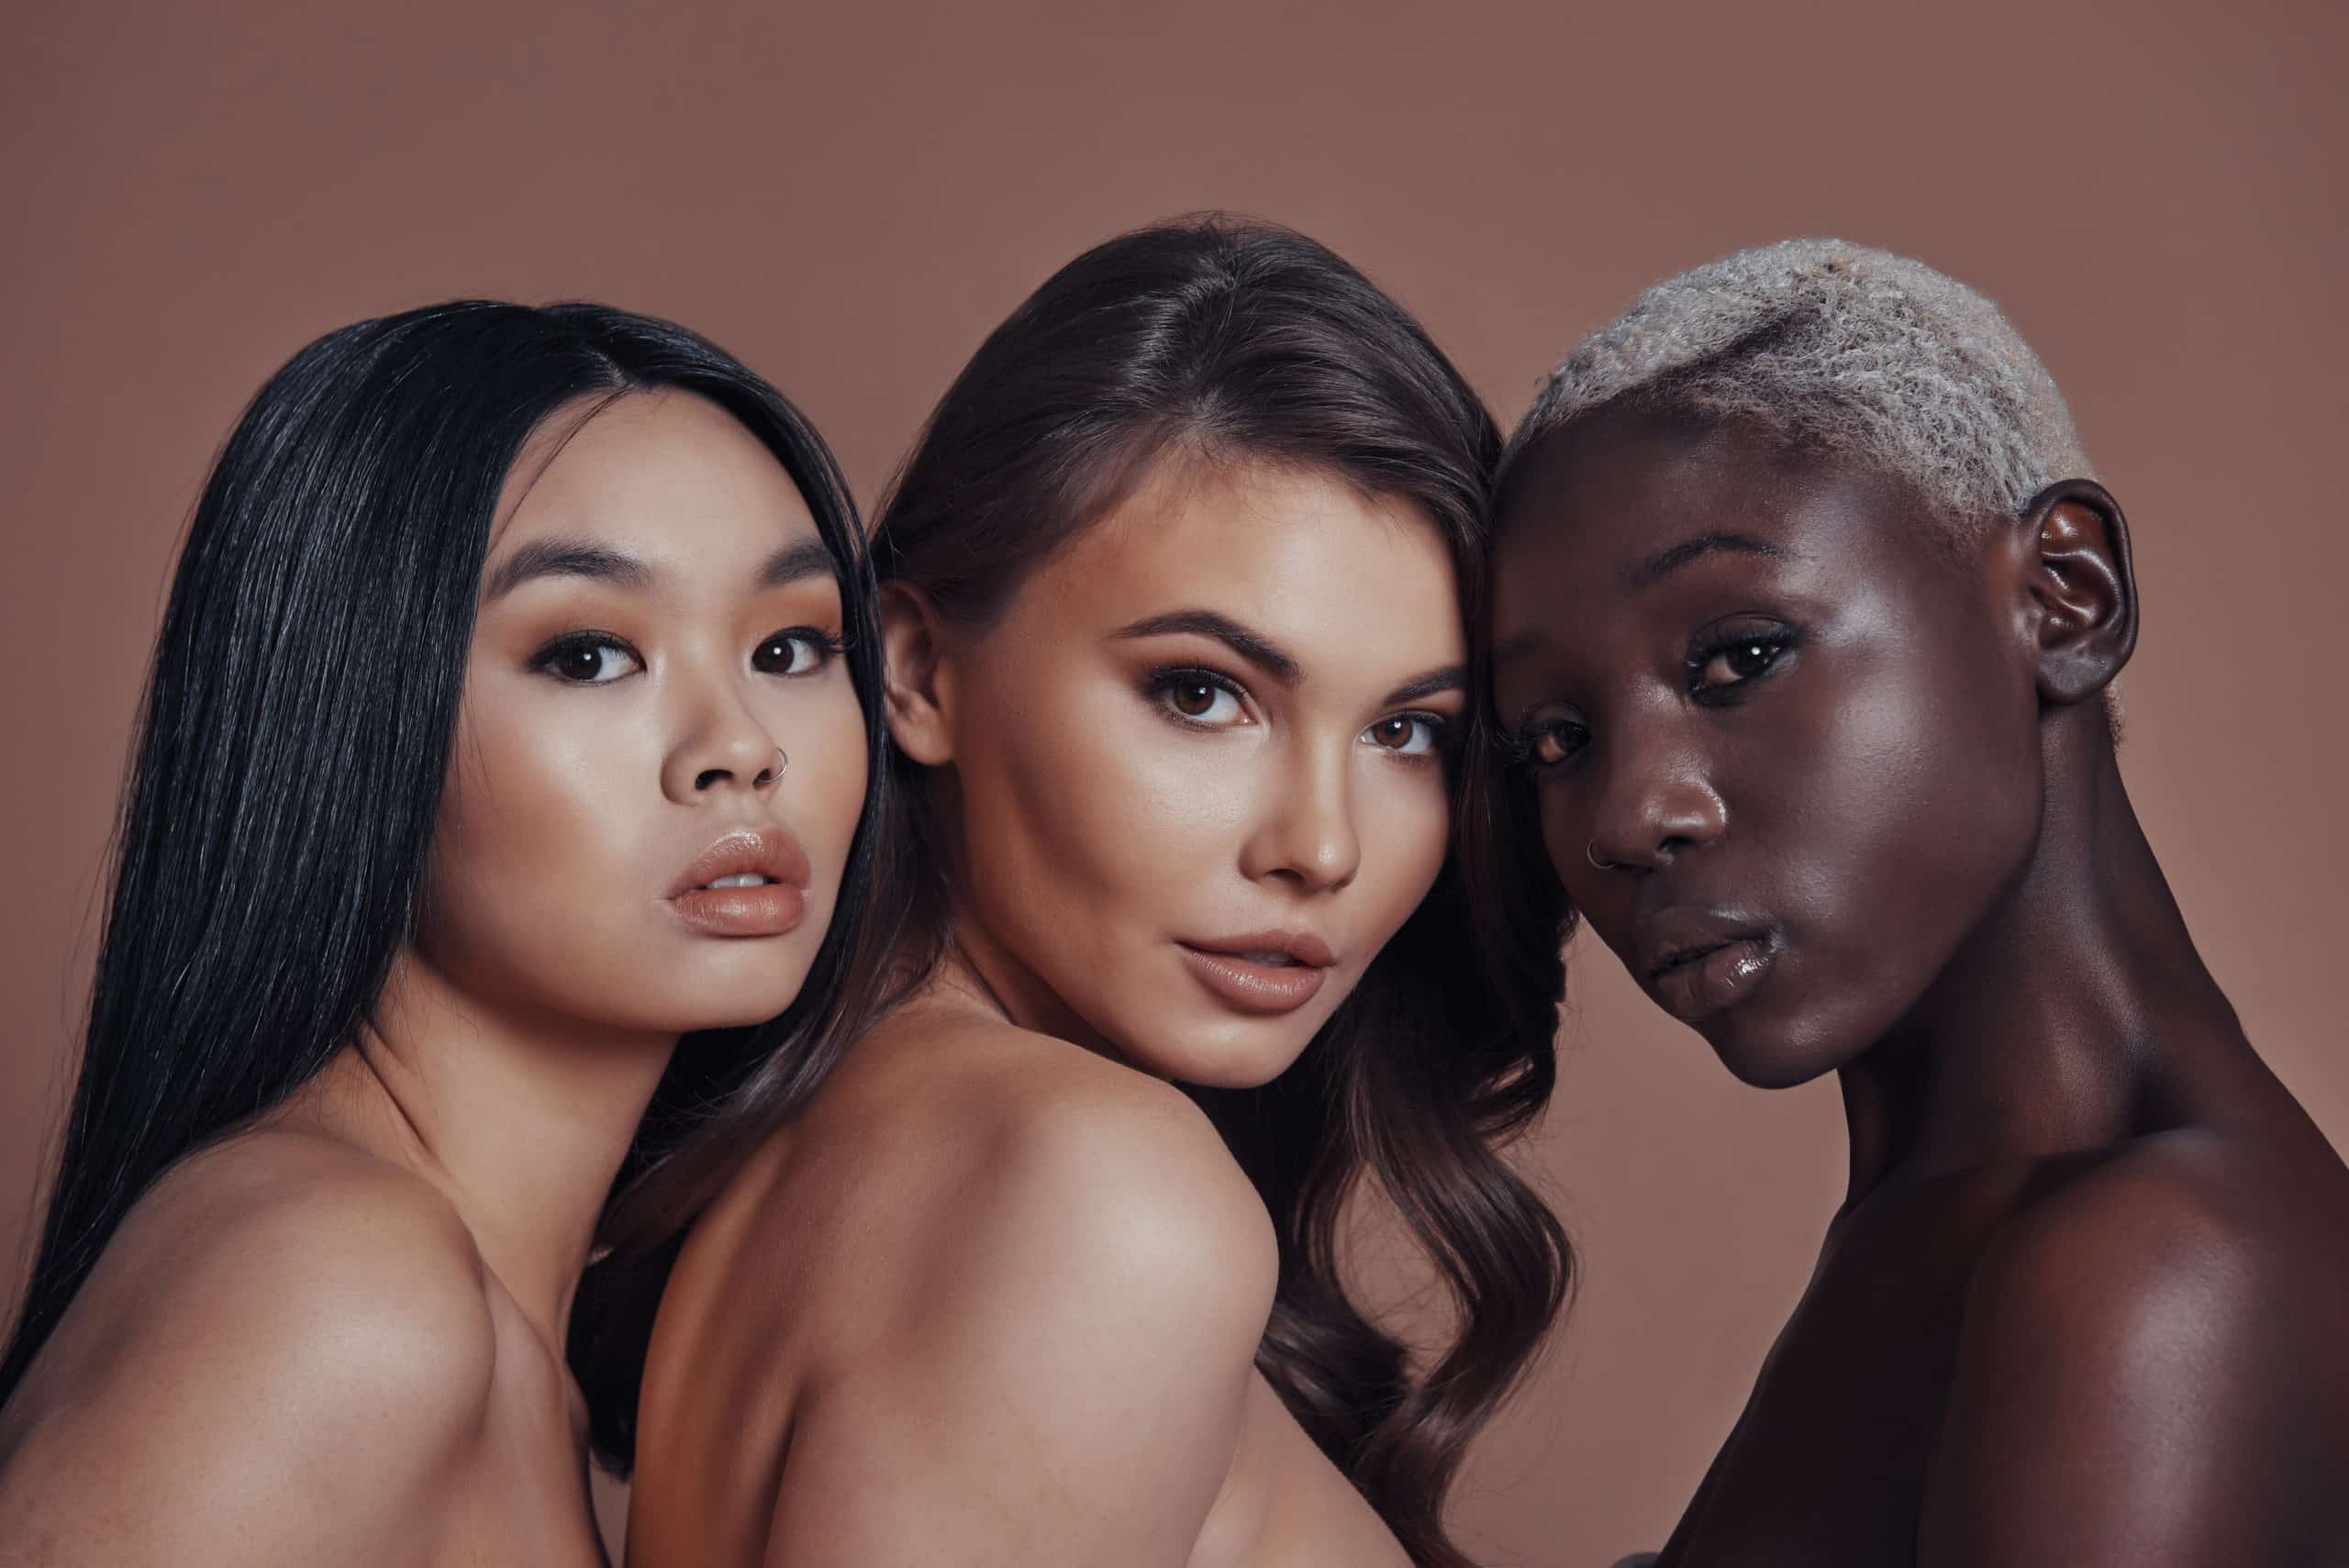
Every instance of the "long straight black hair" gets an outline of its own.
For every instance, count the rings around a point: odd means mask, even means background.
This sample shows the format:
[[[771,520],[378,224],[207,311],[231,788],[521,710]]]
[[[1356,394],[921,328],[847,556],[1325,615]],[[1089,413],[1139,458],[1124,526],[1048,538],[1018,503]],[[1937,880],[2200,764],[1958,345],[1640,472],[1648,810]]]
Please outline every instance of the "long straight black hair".
[[[678,326],[596,306],[457,302],[349,326],[308,344],[269,381],[241,416],[205,485],[179,562],[144,697],[140,735],[117,826],[113,881],[61,1162],[27,1289],[0,1363],[0,1404],[12,1395],[130,1207],[173,1162],[283,1103],[362,1029],[416,916],[449,759],[493,513],[510,468],[533,430],[573,402],[674,388],[712,400],[763,442],[794,479],[839,567],[852,679],[865,712],[874,783],[833,921],[795,1006],[772,1024],[686,1036],[654,1103],[672,1117],[730,1087],[757,1064],[835,1025],[856,917],[873,874],[872,821],[885,795],[878,641],[863,535],[834,460],[811,425],[774,389],[721,350]]]
[[[1443,1529],[1442,1505],[1466,1443],[1527,1365],[1564,1301],[1571,1257],[1558,1221],[1495,1150],[1538,1114],[1552,1091],[1560,959],[1532,944],[1492,963],[1459,866],[1495,861],[1453,855],[1431,892],[1292,1068],[1261,1089],[1196,1093],[1268,1206],[1281,1242],[1276,1301],[1256,1362],[1290,1410],[1423,1565],[1465,1563]],[[1214,459],[1267,459],[1331,473],[1371,495],[1412,502],[1448,544],[1473,651],[1486,592],[1486,514],[1499,435],[1475,394],[1412,318],[1348,263],[1307,238],[1275,227],[1209,215],[1149,228],[1098,246],[1061,269],[990,336],[945,395],[884,502],[874,541],[882,577],[917,586],[947,619],[983,628],[1056,546],[1099,517],[1153,456],[1182,445]],[[681,1148],[662,1179],[618,1198],[607,1268],[589,1270],[573,1323],[573,1357],[590,1396],[597,1451],[620,1467],[631,1460],[635,1393],[660,1288],[685,1224],[742,1157],[803,1101],[765,1092],[741,1096]],[[921,769],[902,757],[884,829],[882,895],[854,986],[877,1015],[931,973],[949,942],[946,837]],[[1367,1174],[1394,1203],[1453,1299],[1455,1331],[1423,1366],[1357,1308],[1341,1280],[1337,1243],[1345,1204]],[[1470,718],[1472,764],[1454,776],[1454,832],[1474,837],[1497,825],[1478,802],[1490,722],[1480,710]]]

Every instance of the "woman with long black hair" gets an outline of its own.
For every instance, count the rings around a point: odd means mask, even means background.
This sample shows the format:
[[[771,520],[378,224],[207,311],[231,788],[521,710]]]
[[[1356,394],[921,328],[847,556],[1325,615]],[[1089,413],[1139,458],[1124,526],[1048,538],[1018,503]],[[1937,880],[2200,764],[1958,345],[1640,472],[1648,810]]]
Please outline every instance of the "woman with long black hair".
[[[600,1209],[653,1101],[682,1113],[819,1047],[841,1021],[849,922],[870,878],[866,782],[878,763],[879,662],[861,531],[828,450],[789,403],[733,359],[681,328],[599,307],[457,303],[354,325],[303,349],[248,408],[208,479],[179,563],[149,685],[76,1087],[36,1264],[0,1366],[0,1539],[42,1561],[140,1562],[600,1562],[585,1488],[584,1414],[559,1347]]]
[[[1461,1563],[1441,1508],[1464,1445],[1521,1370],[1563,1300],[1567,1253],[1554,1219],[1493,1148],[1539,1111],[1552,1085],[1556,951],[1489,981],[1449,852],[1481,747],[1466,631],[1483,591],[1482,512],[1498,435],[1468,386],[1401,308],[1327,249],[1279,228],[1208,218],[1115,239],[1063,267],[991,335],[941,403],[885,503],[877,533],[895,744],[911,772],[890,813],[868,971],[882,977],[871,1029],[812,1095],[760,1084],[615,1202],[610,1254],[583,1287],[572,1345],[605,1455],[635,1467],[629,1556],[637,1565],[937,1562],[1052,1564]],[[1424,1363],[1362,1309],[1340,1269],[1346,1202],[1367,1181],[1392,1200],[1459,1314]]]

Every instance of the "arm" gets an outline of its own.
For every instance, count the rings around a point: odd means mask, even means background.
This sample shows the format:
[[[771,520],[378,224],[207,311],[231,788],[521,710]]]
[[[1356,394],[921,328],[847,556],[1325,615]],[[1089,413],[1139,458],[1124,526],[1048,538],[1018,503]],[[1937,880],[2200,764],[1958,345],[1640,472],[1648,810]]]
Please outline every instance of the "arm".
[[[1236,1452],[1254,1354],[1269,1309],[1277,1259],[1267,1215],[1210,1126],[1175,1090],[1143,1081],[1129,1090],[1042,1106],[995,1142],[974,1173],[940,1202],[926,1254],[891,1269],[890,1293],[901,1298],[840,1364],[822,1376],[796,1418],[766,1554],[774,1565],[1054,1565],[1185,1563]]]
[[[2290,1476],[2315,1452],[2313,1415],[2292,1368],[2330,1352],[2295,1309],[2287,1261],[2261,1245],[2245,1219],[2173,1183],[2124,1178],[2056,1199],[2026,1219],[1987,1257],[1969,1300],[1949,1406],[1920,1514],[1919,1568],[2174,1568],[2193,1564],[2281,1562],[2296,1500]]]
[[[48,1381],[39,1411],[0,1474],[0,1562],[141,1566],[412,1562],[481,1426],[490,1382],[491,1329],[469,1237],[437,1200],[395,1191],[354,1194],[339,1182],[325,1189],[205,1209],[186,1203],[123,1229],[60,1332],[76,1331]]]

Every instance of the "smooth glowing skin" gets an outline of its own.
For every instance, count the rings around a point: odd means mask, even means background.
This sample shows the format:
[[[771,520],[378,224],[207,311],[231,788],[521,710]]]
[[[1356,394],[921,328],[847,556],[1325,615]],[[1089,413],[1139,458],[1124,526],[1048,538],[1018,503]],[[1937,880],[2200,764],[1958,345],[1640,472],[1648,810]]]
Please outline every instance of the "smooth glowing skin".
[[[1668,1565],[2063,1568],[2332,1562],[2349,1554],[2349,1172],[2254,1053],[2196,953],[2126,799],[2099,695],[2132,649],[2137,612],[2123,519],[2107,494],[2086,481],[2051,487],[2024,518],[1990,520],[1954,545],[1913,491],[1829,459],[1793,457],[1757,432],[1618,410],[1570,428],[1528,456],[1504,498],[1497,570],[1497,701],[1537,774],[1549,860],[1595,932],[1747,1083],[1777,1086],[1839,1073],[1852,1136],[1852,1184],[1809,1288],[1662,1562]],[[1739,981],[1707,991],[1660,967],[1689,947],[1750,937]]]
[[[946,627],[911,593],[886,588],[895,734],[912,757],[939,769],[954,836],[955,949],[931,985],[863,1040],[796,1123],[769,1144],[692,1233],[662,1302],[645,1380],[629,1553],[636,1568],[671,1564],[1373,1565],[1404,1561],[1390,1534],[1252,1369],[1271,1306],[1277,1254],[1265,1208],[1204,1117],[1170,1082],[1258,1085],[1286,1069],[1433,883],[1445,855],[1449,812],[1440,728],[1458,721],[1464,647],[1448,553],[1431,522],[1319,473],[1172,462],[1045,562],[983,632]],[[1309,1002],[1275,1017],[1239,1010],[1200,982],[1176,944],[1269,930],[1318,934],[1336,961]],[[1173,616],[1221,617],[1243,645],[1198,630],[1135,631]],[[1198,670],[1235,688],[1203,695]]]
[[[11,1405],[0,1446],[0,1536],[8,1560],[138,1564],[603,1562],[585,1488],[584,1411],[560,1353],[570,1302],[608,1184],[681,1030],[767,1018],[792,1001],[822,936],[863,799],[863,723],[844,664],[805,638],[781,661],[759,651],[787,628],[840,633],[839,593],[807,508],[774,457],[720,409],[690,395],[658,394],[559,415],[517,463],[494,529],[422,929],[395,962],[380,1024],[264,1123],[174,1167],[133,1210]],[[803,919],[786,934],[745,938],[696,934],[666,900],[693,859],[729,828],[787,829],[811,864]],[[588,631],[622,640],[628,651],[578,655],[574,673],[609,683],[574,685],[539,661],[551,645]],[[785,583],[761,580],[778,559],[813,571]],[[533,556],[548,570],[495,590]],[[780,780],[770,772],[777,740],[793,755]]]

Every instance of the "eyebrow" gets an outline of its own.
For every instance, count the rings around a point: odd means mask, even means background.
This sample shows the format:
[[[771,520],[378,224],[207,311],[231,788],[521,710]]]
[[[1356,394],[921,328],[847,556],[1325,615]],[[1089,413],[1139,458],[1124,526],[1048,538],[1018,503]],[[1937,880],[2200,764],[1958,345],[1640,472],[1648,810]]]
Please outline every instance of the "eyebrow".
[[[518,549],[491,575],[484,595],[485,602],[500,598],[526,582],[547,576],[576,576],[638,591],[651,584],[651,570],[639,559],[602,547],[579,541],[551,539],[530,541]]]
[[[832,576],[836,574],[835,563],[829,549],[820,538],[808,538],[777,550],[762,567],[756,579],[762,588],[781,587],[814,576]]]
[[[1465,689],[1467,684],[1465,666],[1453,665],[1432,670],[1397,687],[1387,696],[1382,706],[1392,706],[1422,699],[1444,692]]]
[[[550,576],[579,577],[640,592],[651,584],[653,570],[635,557],[597,545],[557,539],[535,540],[518,549],[491,576],[484,595],[484,600],[496,600],[529,581]],[[777,550],[761,566],[754,579],[760,588],[782,587],[811,577],[834,575],[834,562],[829,550],[820,539],[805,539]]]
[[[1716,532],[1699,535],[1660,550],[1620,573],[1626,586],[1634,590],[1644,590],[1682,567],[1711,553],[1731,552],[1786,560],[1792,553],[1778,544],[1747,534]]]
[[[1201,609],[1171,612],[1137,620],[1111,634],[1119,640],[1180,633],[1204,636],[1221,642],[1244,660],[1259,667],[1284,684],[1294,684],[1301,669],[1297,660],[1266,638],[1216,612]]]

